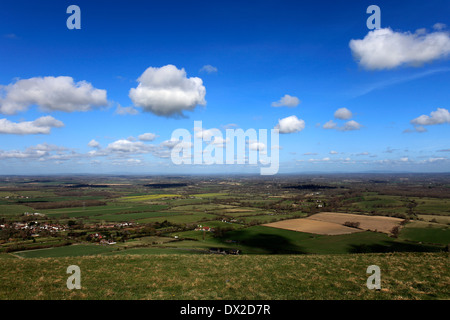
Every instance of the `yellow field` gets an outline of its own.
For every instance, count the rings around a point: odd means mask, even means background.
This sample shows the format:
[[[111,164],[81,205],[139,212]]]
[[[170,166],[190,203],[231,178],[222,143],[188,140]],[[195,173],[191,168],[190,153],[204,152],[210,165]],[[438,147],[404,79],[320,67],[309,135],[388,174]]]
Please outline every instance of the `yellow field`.
[[[263,225],[266,226],[302,232],[326,235],[333,235],[346,234],[365,231],[367,230],[388,233],[390,233],[393,227],[399,226],[403,219],[380,216],[369,216],[343,213],[323,212],[304,218],[285,220]],[[359,228],[353,228],[345,226],[345,222],[359,222]]]

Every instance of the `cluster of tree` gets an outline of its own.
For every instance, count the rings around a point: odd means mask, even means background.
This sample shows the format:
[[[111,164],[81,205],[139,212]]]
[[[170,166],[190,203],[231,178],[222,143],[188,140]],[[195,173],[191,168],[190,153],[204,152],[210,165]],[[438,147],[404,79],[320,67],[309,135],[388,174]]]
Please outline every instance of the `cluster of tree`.
[[[48,245],[32,245],[14,244],[5,248],[5,253],[11,252],[27,250],[32,250],[49,248],[67,246],[72,244],[71,242],[65,241],[65,242],[57,244]]]
[[[55,195],[67,197],[84,197],[88,196],[93,197],[112,198],[119,197],[119,195],[114,193],[110,191],[94,190],[64,190],[58,189],[54,191]]]
[[[47,202],[35,202],[28,204],[27,205],[37,210],[52,209],[65,208],[95,206],[101,206],[106,205],[106,201],[96,200],[71,200],[73,201],[69,201]]]
[[[360,222],[357,222],[347,221],[344,223],[344,227],[345,226],[353,228],[359,228],[360,224]]]
[[[148,184],[142,185],[145,187],[161,189],[168,188],[176,188],[188,186],[188,184],[186,183],[156,183],[152,184]]]

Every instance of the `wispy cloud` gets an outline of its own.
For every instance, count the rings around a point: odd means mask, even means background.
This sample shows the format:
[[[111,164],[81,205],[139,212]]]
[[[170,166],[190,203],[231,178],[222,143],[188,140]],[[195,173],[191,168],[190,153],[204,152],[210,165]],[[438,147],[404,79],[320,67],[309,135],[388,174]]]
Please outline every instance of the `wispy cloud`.
[[[429,70],[422,72],[400,77],[396,77],[374,83],[368,84],[364,87],[356,89],[353,95],[354,98],[363,96],[372,92],[378,90],[386,88],[403,83],[404,83],[419,79],[439,73],[449,72],[450,68],[441,68]]]

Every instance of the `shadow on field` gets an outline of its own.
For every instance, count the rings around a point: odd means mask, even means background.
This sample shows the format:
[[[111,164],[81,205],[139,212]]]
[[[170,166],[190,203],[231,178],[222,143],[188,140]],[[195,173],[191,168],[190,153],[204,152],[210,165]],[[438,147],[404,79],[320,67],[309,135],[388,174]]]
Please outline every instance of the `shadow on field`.
[[[359,244],[361,245],[354,244],[350,245],[349,253],[379,253],[402,252],[439,252],[443,250],[442,247],[411,243],[398,242],[394,241],[384,241],[383,243],[375,244]]]
[[[286,238],[279,235],[261,233],[259,234],[250,236],[250,237],[242,239],[239,242],[240,245],[257,249],[262,249],[266,251],[271,254],[306,254],[306,252]]]

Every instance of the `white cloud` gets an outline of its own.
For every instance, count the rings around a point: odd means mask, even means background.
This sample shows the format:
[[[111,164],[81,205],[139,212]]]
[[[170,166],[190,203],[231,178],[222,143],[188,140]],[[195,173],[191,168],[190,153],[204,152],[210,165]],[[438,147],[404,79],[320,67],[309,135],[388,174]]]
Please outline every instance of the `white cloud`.
[[[151,151],[153,147],[154,146],[144,144],[144,143],[139,141],[135,142],[124,139],[121,139],[109,144],[106,150],[108,152],[118,153],[122,154],[126,153],[127,154],[138,154],[147,153]]]
[[[406,32],[396,32],[389,28],[384,28],[371,31],[361,40],[351,40],[349,45],[355,58],[358,60],[360,65],[367,69],[372,70],[391,69],[406,64],[408,65],[419,66],[429,62],[447,57],[450,53],[450,40],[449,33],[440,31],[427,33],[422,30],[414,33]]]
[[[264,143],[256,141],[254,141],[249,143],[249,150],[259,151],[263,151],[266,150],[266,145]]]
[[[144,111],[150,112],[156,115],[170,117],[184,116],[183,111],[193,111],[197,105],[206,105],[205,97],[206,91],[201,78],[195,77],[187,78],[184,68],[181,70],[172,65],[167,65],[160,68],[149,67],[138,79],[139,84],[137,88],[132,88],[129,93],[129,96],[135,105],[143,108]]]
[[[28,147],[24,151],[14,150],[7,150],[9,151],[0,150],[0,159],[36,159],[41,161],[52,160],[58,160],[60,161],[74,159],[80,157],[81,155],[64,147],[43,143],[35,146]]]
[[[335,121],[331,120],[324,124],[323,128],[326,129],[335,129],[339,131],[346,131],[359,130],[361,127],[362,129],[362,125],[357,122],[353,120],[347,121],[343,126],[339,127]]]
[[[279,129],[279,132],[283,134],[292,133],[302,131],[305,127],[305,121],[301,119],[298,119],[297,116],[293,115],[279,120],[278,124],[275,127],[275,129]]]
[[[338,152],[337,151],[333,151],[333,150],[328,153],[333,154],[338,154]]]
[[[358,130],[363,126],[357,122],[353,120],[349,120],[351,121],[346,122],[343,127],[342,126],[339,130],[343,131],[347,131]]]
[[[226,144],[230,142],[229,138],[224,139],[224,138],[216,136],[215,136],[213,141],[210,143],[219,147],[224,147],[225,145]]]
[[[95,141],[97,140],[92,139],[88,144],[89,147],[96,148],[100,148],[100,146],[99,142]]]
[[[20,80],[12,84],[5,86],[1,86],[2,96],[0,99],[0,113],[7,114],[14,114],[18,112],[25,111],[33,105],[38,105],[42,111],[62,111],[66,112],[83,111],[87,111],[96,106],[103,106],[107,105],[106,90],[95,89],[90,83],[83,81],[75,83],[73,78],[65,76],[55,77],[38,77]]]
[[[200,72],[213,73],[219,72],[217,71],[219,70],[215,67],[211,65],[204,65],[200,70]]]
[[[138,136],[139,141],[140,140],[143,141],[151,141],[155,140],[158,136],[156,134],[152,133],[145,133]]]
[[[332,120],[328,121],[328,122],[324,124],[323,128],[326,129],[333,129],[337,128],[337,123],[336,123]]]
[[[291,107],[296,107],[300,102],[300,101],[297,97],[286,94],[280,100],[276,102],[272,102],[271,106],[274,107],[284,107],[282,106]]]
[[[437,23],[433,25],[433,29],[438,30],[442,30],[446,28],[447,27],[446,24],[442,23]]]
[[[214,128],[210,129],[194,128],[196,138],[201,139],[207,141],[211,140],[212,137],[220,134],[220,132],[219,130]]]
[[[348,120],[348,119],[352,118],[353,114],[352,113],[349,109],[345,108],[341,108],[337,110],[336,110],[334,114],[334,117],[338,119],[344,120]]]
[[[127,107],[122,107],[119,103],[115,111],[116,114],[121,115],[136,115],[140,112],[139,111],[131,106]]]
[[[16,123],[10,121],[6,119],[0,119],[0,134],[16,134],[20,135],[35,134],[49,134],[52,128],[64,127],[64,123],[50,116],[45,116],[37,119],[33,121],[27,121]]]
[[[448,110],[443,108],[437,108],[437,110],[430,113],[430,116],[426,115],[422,115],[412,120],[411,119],[411,124],[418,126],[429,125],[434,125],[439,124],[450,123],[450,114]]]

